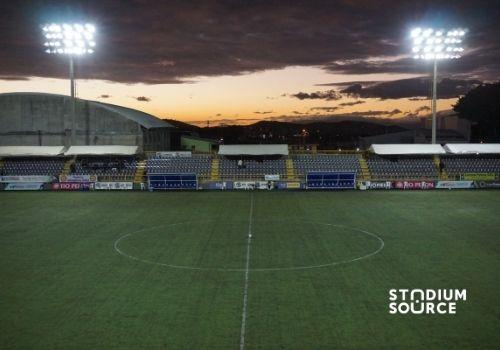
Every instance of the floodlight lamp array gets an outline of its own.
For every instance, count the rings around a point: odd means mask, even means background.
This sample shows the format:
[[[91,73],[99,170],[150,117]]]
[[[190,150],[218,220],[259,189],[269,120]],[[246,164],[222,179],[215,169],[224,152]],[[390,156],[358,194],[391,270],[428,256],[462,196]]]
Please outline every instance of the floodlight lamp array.
[[[464,50],[462,45],[466,30],[461,28],[457,28],[449,30],[426,28],[416,28],[411,31],[410,35],[413,43],[412,54],[415,59],[437,60],[446,59],[455,59],[460,58]]]
[[[44,44],[45,52],[51,54],[59,54],[76,55],[93,54],[96,44],[94,37],[96,29],[94,25],[88,23],[86,24],[59,24],[53,23],[42,26],[44,36],[46,40]]]

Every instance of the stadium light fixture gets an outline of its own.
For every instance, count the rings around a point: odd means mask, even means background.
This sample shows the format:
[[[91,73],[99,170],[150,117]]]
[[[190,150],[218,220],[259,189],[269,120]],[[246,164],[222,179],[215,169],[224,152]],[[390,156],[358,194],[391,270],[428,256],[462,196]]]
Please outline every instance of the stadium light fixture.
[[[433,60],[434,65],[433,74],[432,103],[432,144],[436,144],[436,117],[437,95],[437,60],[459,59],[464,51],[463,42],[467,30],[460,28],[456,28],[447,30],[443,29],[423,28],[418,27],[411,30],[410,35],[413,44],[412,51],[414,59]]]
[[[89,23],[84,24],[76,23],[72,24],[64,23],[52,23],[41,26],[45,40],[44,45],[46,53],[51,54],[67,55],[69,58],[70,90],[72,101],[72,117],[71,140],[72,145],[75,141],[75,89],[74,66],[74,56],[80,56],[94,53],[96,44],[95,39],[95,35],[96,29],[94,25]]]

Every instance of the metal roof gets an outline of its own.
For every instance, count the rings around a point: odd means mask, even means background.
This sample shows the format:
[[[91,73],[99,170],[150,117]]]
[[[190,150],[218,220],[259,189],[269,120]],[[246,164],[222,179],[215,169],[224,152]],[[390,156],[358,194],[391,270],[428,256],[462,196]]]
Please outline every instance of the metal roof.
[[[485,144],[479,143],[474,143],[460,144],[447,144],[443,147],[450,153],[455,154],[500,154],[500,143],[489,143],[491,144],[483,143]]]
[[[106,109],[117,113],[122,115],[128,119],[132,120],[138,123],[147,129],[152,128],[162,128],[167,127],[174,128],[173,125],[165,121],[150,114],[137,110],[121,106],[105,103],[94,101],[88,101],[89,103]]]
[[[289,155],[288,145],[284,144],[268,144],[266,145],[220,145],[218,154],[223,155]]]
[[[64,150],[64,146],[0,146],[0,157],[4,157],[27,156],[57,156],[62,154]]]
[[[110,145],[96,145],[94,146],[71,146],[65,153],[66,156],[77,155],[132,155],[136,154],[138,150],[138,146],[132,146]]]
[[[380,155],[423,155],[427,154],[431,155],[436,154],[444,154],[446,153],[442,146],[438,144],[372,144],[369,150],[374,153]]]
[[[147,129],[152,128],[175,128],[173,125],[165,121],[150,114],[137,110],[129,108],[106,103],[95,101],[80,99],[76,100],[85,101],[97,108],[102,108],[120,115],[139,124]],[[0,97],[5,96],[24,96],[27,98],[35,96],[41,96],[59,98],[70,100],[70,96],[64,95],[46,93],[30,92],[17,92],[15,93],[4,93],[0,94]]]

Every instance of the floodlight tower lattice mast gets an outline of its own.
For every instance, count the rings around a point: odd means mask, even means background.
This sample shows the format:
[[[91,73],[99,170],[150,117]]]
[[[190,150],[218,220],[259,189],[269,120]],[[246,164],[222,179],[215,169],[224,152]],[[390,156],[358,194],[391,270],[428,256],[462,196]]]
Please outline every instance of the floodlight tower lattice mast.
[[[436,118],[437,110],[437,76],[438,60],[451,59],[456,59],[460,58],[463,51],[462,42],[466,31],[460,28],[447,30],[440,29],[436,30],[429,28],[426,29],[416,28],[411,31],[411,35],[413,46],[412,50],[415,59],[433,60],[433,73],[432,96],[432,144],[436,144],[437,122]]]
[[[80,56],[93,53],[96,44],[94,39],[95,27],[93,24],[57,24],[53,23],[42,26],[42,29],[46,40],[44,44],[46,48],[45,52],[51,54],[59,54],[68,55],[69,59],[70,90],[71,100],[71,132],[70,145],[75,145],[76,141],[76,126],[75,117],[76,111],[75,88],[74,65],[74,56]]]

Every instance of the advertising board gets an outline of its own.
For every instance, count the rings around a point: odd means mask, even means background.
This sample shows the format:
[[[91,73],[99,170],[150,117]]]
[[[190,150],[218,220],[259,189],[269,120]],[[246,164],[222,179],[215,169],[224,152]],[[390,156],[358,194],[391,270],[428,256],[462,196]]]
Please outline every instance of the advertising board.
[[[70,175],[60,175],[59,178],[59,182],[84,182],[82,183],[89,182],[97,182],[97,175],[77,175],[74,174]]]
[[[268,174],[270,175],[265,175],[264,177],[266,181],[279,181],[280,179],[280,175],[278,174]]]
[[[392,183],[389,181],[365,181],[360,184],[360,188],[362,186],[366,187],[364,189],[370,190],[385,189],[391,189],[392,187]]]
[[[435,183],[431,181],[393,181],[392,183],[392,187],[396,189],[409,190],[423,190],[434,189],[435,187]]]
[[[476,181],[475,180],[474,185],[476,188],[487,189],[500,189],[500,181]]]
[[[300,189],[301,187],[301,183],[299,182],[287,182],[286,184],[286,188],[289,189]]]
[[[131,182],[96,182],[94,186],[95,191],[96,190],[132,190],[133,188],[133,183]]]
[[[475,181],[488,180],[494,180],[496,179],[496,175],[493,173],[467,173],[463,175],[463,180],[471,180]]]
[[[69,191],[88,190],[93,189],[94,183],[78,182],[60,182],[58,183],[54,183],[51,185],[51,189],[54,190],[65,190]]]
[[[255,182],[245,181],[235,181],[233,184],[233,189],[237,189],[252,190],[255,188]]]
[[[474,187],[473,182],[474,181],[438,181],[436,185],[437,190],[438,189],[467,189],[472,188]]]
[[[5,186],[4,190],[15,190],[15,191],[19,190],[23,191],[30,190],[42,190],[43,188],[43,184],[45,183],[36,183],[20,182],[16,182],[14,183],[9,183]]]
[[[10,175],[8,176],[0,176],[0,182],[13,183],[20,183],[24,182],[31,183],[40,183],[51,182],[53,177],[49,176],[26,175],[22,176],[14,176]]]

